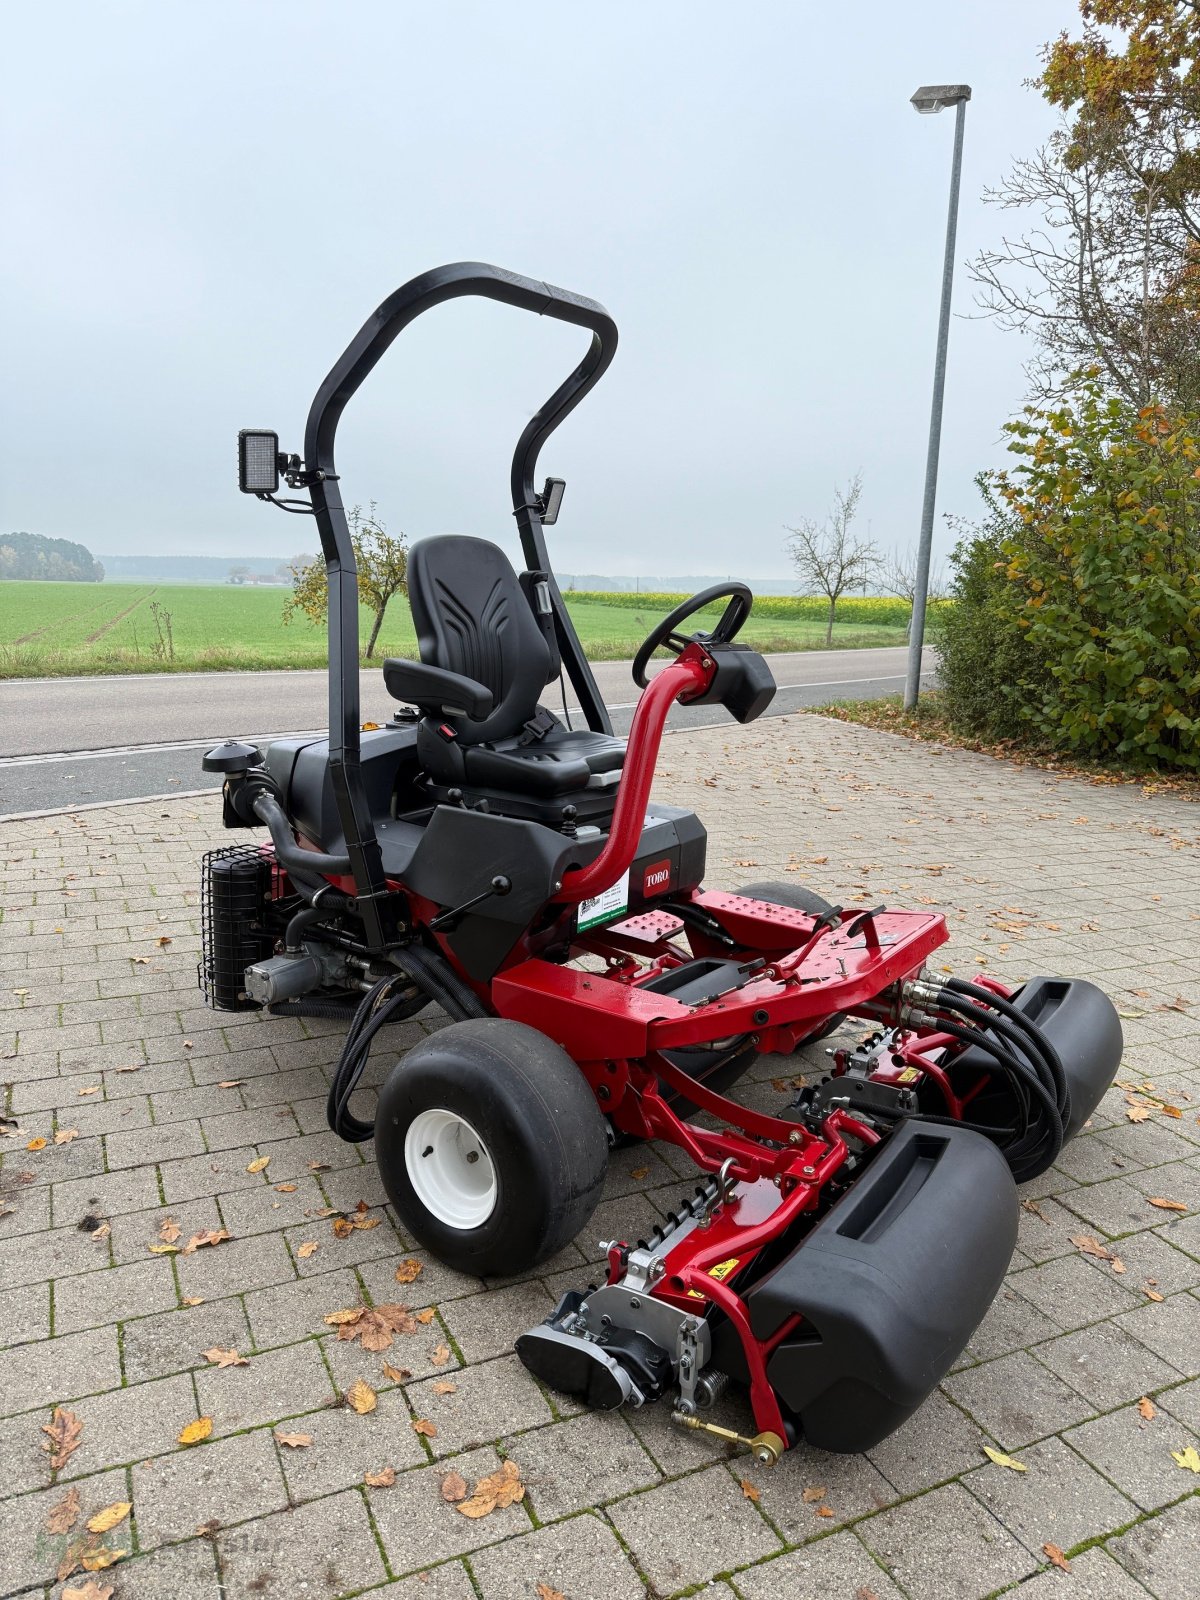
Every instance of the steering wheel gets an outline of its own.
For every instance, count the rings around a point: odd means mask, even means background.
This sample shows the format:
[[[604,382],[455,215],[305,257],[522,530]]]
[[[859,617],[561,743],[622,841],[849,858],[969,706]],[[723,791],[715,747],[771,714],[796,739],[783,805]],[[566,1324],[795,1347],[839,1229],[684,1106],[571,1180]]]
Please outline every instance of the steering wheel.
[[[695,595],[671,611],[652,631],[640,647],[632,663],[632,675],[636,686],[645,689],[648,683],[646,668],[655,650],[665,645],[670,646],[678,656],[693,639],[675,632],[683,622],[718,599],[729,597],[729,602],[711,634],[698,635],[699,641],[720,644],[729,643],[734,639],[750,614],[753,602],[752,592],[745,584],[735,583],[714,586]]]

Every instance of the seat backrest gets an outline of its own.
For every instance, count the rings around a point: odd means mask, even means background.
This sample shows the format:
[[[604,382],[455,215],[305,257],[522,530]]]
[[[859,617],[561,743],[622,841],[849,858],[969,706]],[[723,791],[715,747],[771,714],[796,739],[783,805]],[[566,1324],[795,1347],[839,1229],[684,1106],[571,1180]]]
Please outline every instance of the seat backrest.
[[[410,551],[407,577],[409,598],[422,662],[477,680],[493,692],[494,709],[485,720],[454,719],[461,742],[470,744],[513,736],[533,714],[551,671],[550,651],[507,556],[493,543],[472,537],[447,535],[421,540]]]

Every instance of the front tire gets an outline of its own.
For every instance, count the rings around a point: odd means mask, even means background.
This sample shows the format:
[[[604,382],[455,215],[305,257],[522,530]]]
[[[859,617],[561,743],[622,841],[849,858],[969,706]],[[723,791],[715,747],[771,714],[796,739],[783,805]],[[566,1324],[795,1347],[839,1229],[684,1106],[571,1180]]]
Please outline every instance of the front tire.
[[[488,1018],[454,1023],[417,1044],[393,1069],[380,1092],[374,1141],[381,1177],[403,1228],[452,1269],[479,1276],[506,1276],[524,1271],[553,1255],[584,1227],[598,1203],[606,1172],[608,1146],[603,1116],[581,1071],[565,1052],[537,1030],[512,1020]]]

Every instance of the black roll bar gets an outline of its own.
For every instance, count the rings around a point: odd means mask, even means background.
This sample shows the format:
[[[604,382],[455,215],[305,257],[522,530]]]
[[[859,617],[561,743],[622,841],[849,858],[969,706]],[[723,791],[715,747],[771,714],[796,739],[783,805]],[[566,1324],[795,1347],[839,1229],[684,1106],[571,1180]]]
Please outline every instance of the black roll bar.
[[[615,352],[618,329],[605,308],[587,297],[481,262],[459,262],[436,268],[413,279],[390,295],[365,323],[326,377],[312,402],[305,431],[304,464],[328,575],[329,706],[329,761],[331,777],[368,936],[373,943],[386,943],[392,932],[383,925],[386,888],[378,844],[361,780],[357,573],[350,532],[338,484],[334,452],[337,427],[346,405],[400,332],[422,313],[444,301],[464,296],[482,296],[590,329],[593,337],[586,356],[526,426],[515,448],[511,476],[512,500],[527,569],[547,572],[556,630],[564,665],[591,729],[611,733],[609,716],[557,585],[547,549],[533,480],[542,444],[604,374]]]

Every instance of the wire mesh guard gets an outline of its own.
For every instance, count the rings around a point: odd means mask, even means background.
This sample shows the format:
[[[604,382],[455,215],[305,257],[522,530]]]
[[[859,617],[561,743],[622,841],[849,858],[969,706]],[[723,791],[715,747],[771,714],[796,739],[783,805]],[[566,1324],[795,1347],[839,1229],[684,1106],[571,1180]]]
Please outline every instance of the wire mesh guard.
[[[265,921],[265,908],[271,899],[273,859],[260,845],[237,844],[210,851],[202,859],[200,912],[201,916],[202,954],[198,969],[198,982],[206,1004],[215,1010],[238,1011],[258,1008],[244,990],[245,967],[272,954],[275,940]]]

